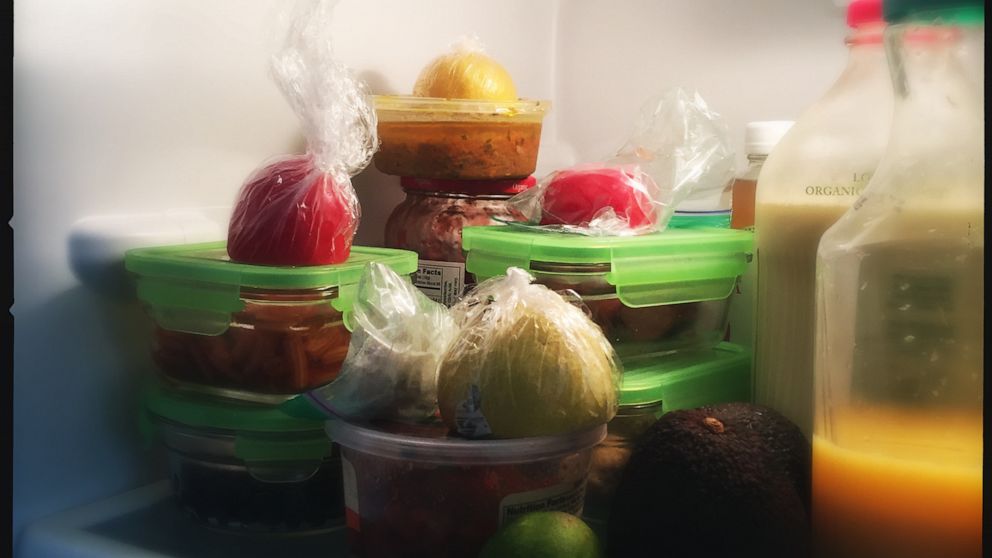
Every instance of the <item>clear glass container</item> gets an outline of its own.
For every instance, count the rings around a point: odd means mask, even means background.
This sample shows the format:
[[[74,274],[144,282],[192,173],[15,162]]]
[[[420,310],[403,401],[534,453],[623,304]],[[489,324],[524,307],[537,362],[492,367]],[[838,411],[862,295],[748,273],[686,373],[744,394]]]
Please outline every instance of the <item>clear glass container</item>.
[[[517,220],[522,217],[509,207],[509,198],[537,184],[533,176],[520,180],[501,180],[477,181],[421,179],[403,177],[401,181],[406,197],[392,212],[386,222],[384,240],[385,246],[417,252],[419,258],[418,271],[413,283],[433,300],[450,306],[475,284],[475,276],[465,271],[465,258],[462,248],[462,229],[467,226],[491,226],[502,225],[502,221]]]
[[[815,380],[815,427],[813,441],[813,523],[819,557],[898,556],[902,558],[977,557],[982,555],[984,228],[984,19],[982,2],[897,0],[885,5],[892,25],[885,35],[896,99],[890,146],[860,200],[824,234],[818,251]]]
[[[757,271],[754,337],[755,347],[754,402],[772,407],[797,424],[808,438],[812,430],[812,377],[816,251],[822,233],[852,205],[874,171],[887,142],[891,117],[892,93],[881,39],[880,0],[854,0],[848,8],[849,22],[853,28],[847,40],[849,54],[847,66],[828,92],[802,114],[768,157],[758,178],[755,212],[755,243]],[[862,7],[874,3],[876,17],[865,17]]]

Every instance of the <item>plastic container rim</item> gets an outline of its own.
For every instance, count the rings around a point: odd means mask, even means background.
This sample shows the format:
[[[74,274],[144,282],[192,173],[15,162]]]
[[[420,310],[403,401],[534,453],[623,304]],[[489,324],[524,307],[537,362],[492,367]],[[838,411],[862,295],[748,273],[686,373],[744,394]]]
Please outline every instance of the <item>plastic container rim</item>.
[[[389,433],[335,419],[326,422],[325,430],[330,438],[344,448],[389,459],[415,463],[440,464],[454,466],[477,465],[506,465],[532,462],[558,458],[591,448],[605,439],[607,432],[606,423],[586,430],[560,435],[511,439],[475,440],[447,438],[443,439],[410,436]]]
[[[467,99],[450,99],[434,97],[421,97],[410,95],[373,95],[373,101],[376,111],[408,113],[424,113],[481,116],[511,117],[532,115],[542,117],[550,108],[550,100],[521,99],[510,101]]]

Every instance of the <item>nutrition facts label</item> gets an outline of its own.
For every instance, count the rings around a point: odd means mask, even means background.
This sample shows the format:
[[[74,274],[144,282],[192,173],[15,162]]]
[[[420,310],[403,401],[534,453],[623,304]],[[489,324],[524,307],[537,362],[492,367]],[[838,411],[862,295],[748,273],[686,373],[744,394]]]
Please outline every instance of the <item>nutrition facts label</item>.
[[[535,511],[561,511],[581,516],[587,480],[583,478],[579,483],[563,483],[545,489],[507,495],[500,503],[500,521],[501,525],[519,516]]]
[[[465,263],[459,263],[429,260],[419,260],[418,269],[413,283],[427,296],[431,299],[447,306],[453,305],[464,292],[465,282]]]

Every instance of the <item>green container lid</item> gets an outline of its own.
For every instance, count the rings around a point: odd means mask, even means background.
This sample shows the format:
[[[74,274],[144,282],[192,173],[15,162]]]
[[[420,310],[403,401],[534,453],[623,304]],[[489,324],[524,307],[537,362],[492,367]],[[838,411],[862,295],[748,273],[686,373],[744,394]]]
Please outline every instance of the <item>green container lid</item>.
[[[731,215],[730,211],[707,211],[705,212],[676,212],[671,218],[668,224],[668,228],[692,228],[707,227],[730,228],[731,219]]]
[[[908,22],[919,23],[971,24],[984,23],[984,0],[884,0],[883,5],[884,20],[889,23],[904,23]]]
[[[223,400],[166,389],[157,383],[150,383],[145,389],[143,396],[147,433],[155,432],[156,421],[162,419],[196,430],[204,430],[206,435],[218,433],[235,437],[235,455],[247,461],[283,461],[318,460],[331,454],[331,444],[324,433],[322,420],[310,420],[289,416],[277,407]]]
[[[536,267],[546,271],[556,266],[571,266],[574,273],[589,273],[594,267],[603,268],[606,282],[615,286],[620,300],[629,307],[639,307],[723,299],[730,295],[751,258],[753,235],[750,231],[721,228],[670,228],[661,232],[638,236],[620,237],[596,237],[550,231],[530,230],[510,226],[467,227],[463,229],[463,249],[466,254],[466,270],[481,278],[503,275],[508,267],[518,267],[531,272]]]
[[[245,308],[241,298],[242,288],[277,291],[281,292],[322,290],[336,288],[338,294],[329,300],[334,308],[342,312],[350,311],[357,291],[357,285],[366,264],[372,262],[384,263],[402,276],[416,272],[418,256],[415,252],[394,249],[353,246],[348,260],[341,264],[317,266],[265,266],[232,262],[228,257],[225,242],[207,243],[133,249],[125,254],[125,268],[136,275],[138,297],[150,307],[152,317],[166,329],[209,335],[220,335],[228,328],[231,314]]]
[[[740,346],[723,342],[715,348],[701,351],[679,352],[659,357],[625,359],[620,396],[620,406],[641,405],[661,401],[663,412],[693,408],[703,405],[737,401],[750,401],[751,393],[750,371],[751,367],[751,354]]]

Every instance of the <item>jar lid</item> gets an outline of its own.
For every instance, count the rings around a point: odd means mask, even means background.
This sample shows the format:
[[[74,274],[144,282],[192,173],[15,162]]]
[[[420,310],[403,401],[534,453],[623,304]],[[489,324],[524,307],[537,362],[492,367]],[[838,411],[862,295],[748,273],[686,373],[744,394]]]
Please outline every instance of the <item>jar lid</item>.
[[[980,0],[886,0],[883,5],[884,18],[887,23],[902,23],[906,22],[925,23],[938,22],[948,24],[978,24],[984,22],[984,2]]]
[[[331,454],[331,446],[323,432],[323,421],[299,418],[287,415],[277,407],[273,406],[223,400],[166,389],[156,382],[151,382],[145,387],[143,398],[147,431],[165,428],[164,420],[194,430],[204,430],[204,436],[224,435],[233,437],[237,456],[247,460],[286,461],[319,459]]]
[[[533,175],[522,179],[494,180],[469,180],[435,179],[408,177],[401,177],[400,184],[406,190],[429,192],[458,193],[474,195],[513,195],[524,191],[534,186],[537,181]]]
[[[571,273],[594,272],[603,273],[607,283],[614,286],[621,301],[629,307],[640,307],[724,299],[730,295],[751,258],[753,235],[750,231],[722,228],[671,228],[647,235],[620,237],[597,237],[542,230],[525,229],[510,225],[486,227],[467,227],[463,229],[463,249],[466,254],[466,270],[481,278],[503,275],[510,266],[530,271]]]
[[[793,121],[756,121],[747,123],[745,130],[745,152],[749,155],[769,155],[773,149],[790,129],[794,123]]]
[[[676,353],[655,357],[636,358],[625,360],[620,393],[620,406],[641,405],[661,401],[664,411],[693,408],[703,405],[735,401],[750,401],[750,353],[741,347],[730,343],[722,343],[711,349]]]
[[[884,23],[882,12],[882,0],[852,0],[847,8],[846,19],[848,27],[853,28],[858,28],[867,25]]]
[[[125,268],[136,276],[138,298],[150,307],[152,315],[161,326],[167,329],[207,335],[218,335],[227,330],[231,313],[244,309],[242,298],[243,290],[258,292],[268,290],[286,294],[290,291],[322,291],[336,289],[330,302],[335,309],[344,312],[351,309],[363,268],[370,262],[384,263],[400,275],[412,274],[417,268],[417,253],[406,250],[353,246],[348,260],[340,264],[315,266],[268,266],[231,262],[227,254],[226,243],[222,241],[206,243],[132,249],[125,254]]]

